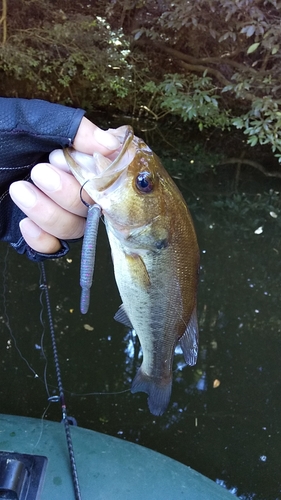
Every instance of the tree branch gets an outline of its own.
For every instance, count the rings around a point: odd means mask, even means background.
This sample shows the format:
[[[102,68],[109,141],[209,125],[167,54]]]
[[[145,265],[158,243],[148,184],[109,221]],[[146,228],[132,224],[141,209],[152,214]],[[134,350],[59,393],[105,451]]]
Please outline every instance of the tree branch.
[[[228,164],[243,164],[248,165],[258,170],[264,174],[265,176],[270,177],[281,178],[281,172],[275,171],[271,172],[267,170],[259,163],[253,160],[241,158],[237,158],[233,157],[225,160],[221,163],[215,166],[220,166]]]
[[[197,65],[193,64],[189,64],[181,60],[177,60],[178,64],[184,68],[190,71],[201,72],[199,73],[206,71],[210,74],[212,75],[225,86],[230,84],[231,82],[226,79],[219,71],[210,67],[197,64]]]
[[[7,0],[2,0],[2,15],[0,19],[0,26],[2,23],[3,27],[2,43],[3,45],[6,43],[7,37]]]
[[[153,45],[171,55],[176,58],[187,62],[192,64],[199,65],[203,63],[214,64],[226,64],[233,67],[242,72],[247,72],[257,76],[258,71],[251,67],[246,66],[243,64],[237,62],[230,59],[226,56],[216,57],[204,57],[199,59],[179,51],[166,46],[164,44],[157,42],[153,42]]]

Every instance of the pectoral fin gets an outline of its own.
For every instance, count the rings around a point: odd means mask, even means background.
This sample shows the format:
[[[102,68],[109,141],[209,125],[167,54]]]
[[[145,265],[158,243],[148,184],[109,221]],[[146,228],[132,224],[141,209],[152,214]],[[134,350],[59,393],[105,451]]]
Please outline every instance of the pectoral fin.
[[[142,288],[147,288],[151,285],[150,278],[148,273],[144,262],[140,255],[136,254],[126,254],[126,261],[130,274],[130,278],[133,282],[138,284]]]
[[[192,366],[196,364],[197,360],[198,352],[198,326],[196,310],[196,306],[195,304],[190,320],[184,333],[180,339],[179,342],[181,349],[182,349],[185,361],[187,364]]]

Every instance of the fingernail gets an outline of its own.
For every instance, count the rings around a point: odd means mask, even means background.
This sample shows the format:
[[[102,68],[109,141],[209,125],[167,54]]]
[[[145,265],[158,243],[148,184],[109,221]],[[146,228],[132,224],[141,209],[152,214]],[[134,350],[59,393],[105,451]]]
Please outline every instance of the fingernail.
[[[34,222],[27,218],[21,220],[19,226],[20,224],[20,229],[25,239],[27,237],[33,238],[35,239],[39,237],[42,232],[41,228],[34,223]]]
[[[46,164],[38,164],[33,168],[31,173],[31,177],[35,184],[46,191],[50,191],[50,192],[58,190],[61,186],[61,178],[59,174],[54,170]]]
[[[56,149],[58,150],[53,150],[49,155],[49,162],[54,166],[59,168],[59,169],[69,173],[69,167],[67,163],[62,149]]]
[[[35,193],[32,188],[32,186],[28,184],[28,182],[23,181],[19,181],[12,184],[11,183],[10,190],[10,194],[12,198],[15,203],[26,208],[31,208],[36,204],[37,198],[37,197]]]
[[[120,146],[118,139],[108,132],[100,129],[96,129],[94,133],[94,137],[96,141],[97,142],[101,145],[109,150],[113,151],[119,148]]]

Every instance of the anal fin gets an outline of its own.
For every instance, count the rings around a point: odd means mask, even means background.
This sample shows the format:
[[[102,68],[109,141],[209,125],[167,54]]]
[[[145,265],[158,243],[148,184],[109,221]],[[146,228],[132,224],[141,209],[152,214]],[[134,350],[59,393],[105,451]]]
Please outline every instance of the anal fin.
[[[114,314],[114,319],[119,322],[132,329],[133,329],[133,325],[131,323],[130,319],[129,319],[124,307],[123,303],[119,308],[115,315]]]
[[[196,308],[195,304],[190,320],[184,333],[180,339],[179,338],[179,343],[183,353],[185,361],[187,364],[192,366],[196,364],[198,355],[198,326]]]

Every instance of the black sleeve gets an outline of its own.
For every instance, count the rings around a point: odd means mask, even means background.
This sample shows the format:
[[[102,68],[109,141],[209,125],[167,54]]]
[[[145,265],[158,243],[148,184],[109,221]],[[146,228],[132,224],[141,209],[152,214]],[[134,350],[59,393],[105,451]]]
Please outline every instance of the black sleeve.
[[[10,184],[14,181],[22,179],[29,180],[29,172],[35,164],[42,161],[48,161],[48,156],[51,151],[56,148],[68,146],[72,144],[85,111],[39,100],[32,100],[13,98],[0,98],[0,240],[9,242],[19,253],[26,253],[29,258],[36,261],[46,258],[54,258],[65,254],[69,248],[66,242],[62,242],[62,250],[54,255],[45,255],[34,252],[26,243],[22,237],[19,228],[19,221],[27,216],[13,203],[8,192]]]

